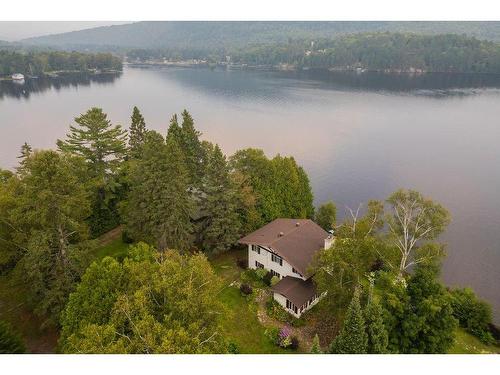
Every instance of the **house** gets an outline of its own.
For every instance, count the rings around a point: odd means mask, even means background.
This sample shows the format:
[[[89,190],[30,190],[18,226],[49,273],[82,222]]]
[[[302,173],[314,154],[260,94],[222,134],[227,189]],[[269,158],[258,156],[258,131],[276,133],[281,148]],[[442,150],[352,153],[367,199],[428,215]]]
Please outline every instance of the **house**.
[[[308,268],[317,252],[332,245],[334,237],[310,219],[276,219],[270,223],[240,239],[239,243],[248,245],[248,267],[252,269],[264,268],[281,280],[272,287],[273,298],[289,312],[296,317],[300,317],[302,313],[306,311],[319,301],[320,297],[317,292],[312,277],[308,272]]]

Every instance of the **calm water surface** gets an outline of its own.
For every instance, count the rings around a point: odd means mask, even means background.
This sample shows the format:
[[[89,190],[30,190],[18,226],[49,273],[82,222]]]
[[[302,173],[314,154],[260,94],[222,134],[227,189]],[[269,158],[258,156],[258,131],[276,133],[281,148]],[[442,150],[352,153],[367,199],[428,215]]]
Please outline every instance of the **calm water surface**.
[[[113,122],[128,125],[132,106],[137,105],[141,110],[149,127],[165,133],[170,115],[188,108],[206,139],[219,143],[228,155],[244,147],[262,148],[270,156],[278,153],[294,156],[306,169],[310,177],[317,204],[332,199],[342,212],[345,206],[354,207],[371,199],[383,199],[399,187],[416,189],[445,205],[451,212],[453,220],[442,240],[448,243],[442,278],[449,285],[471,286],[494,305],[496,323],[500,322],[500,199],[500,85],[500,77],[463,75],[387,76],[375,74],[274,73],[193,69],[149,69],[127,68],[121,76],[82,77],[26,82],[25,86],[0,81],[0,167],[14,168],[20,145],[26,141],[38,148],[54,147],[55,140],[64,136],[73,118],[93,106],[103,107]]]

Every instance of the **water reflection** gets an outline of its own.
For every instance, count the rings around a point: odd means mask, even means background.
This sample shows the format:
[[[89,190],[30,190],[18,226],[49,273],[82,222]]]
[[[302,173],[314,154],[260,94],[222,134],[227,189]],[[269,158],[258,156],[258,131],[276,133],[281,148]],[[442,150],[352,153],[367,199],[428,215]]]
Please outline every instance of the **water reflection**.
[[[121,77],[121,73],[92,74],[78,73],[73,73],[71,74],[66,74],[55,77],[40,77],[36,79],[29,79],[21,81],[0,81],[0,99],[4,99],[6,97],[11,97],[19,99],[29,99],[32,94],[37,93],[41,93],[48,90],[54,89],[58,91],[65,88],[71,87],[75,88],[79,86],[89,86],[92,84],[104,85],[113,84],[117,78]]]

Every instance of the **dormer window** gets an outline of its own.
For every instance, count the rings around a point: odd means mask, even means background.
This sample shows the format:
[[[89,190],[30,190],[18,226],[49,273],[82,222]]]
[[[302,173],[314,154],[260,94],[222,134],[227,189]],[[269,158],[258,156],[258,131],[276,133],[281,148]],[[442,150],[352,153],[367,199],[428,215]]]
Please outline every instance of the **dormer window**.
[[[282,262],[283,262],[282,258],[274,254],[271,254],[271,260],[276,263],[277,263],[281,266],[282,266]]]

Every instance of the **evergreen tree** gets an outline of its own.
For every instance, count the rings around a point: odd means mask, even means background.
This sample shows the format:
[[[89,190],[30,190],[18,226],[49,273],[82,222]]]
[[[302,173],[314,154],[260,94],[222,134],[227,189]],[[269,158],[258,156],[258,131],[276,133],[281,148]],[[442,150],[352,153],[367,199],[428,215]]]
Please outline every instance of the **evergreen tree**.
[[[180,146],[182,144],[183,140],[182,129],[179,124],[177,114],[174,114],[171,119],[166,138],[167,140],[174,139],[176,143]]]
[[[86,256],[91,244],[87,242],[88,230],[85,220],[90,213],[89,190],[86,178],[86,165],[82,159],[52,151],[38,151],[26,159],[26,170],[16,191],[14,204],[8,212],[8,220],[12,228],[17,229],[13,233],[13,241],[24,250],[22,264],[26,281],[29,282],[29,299],[35,306],[35,312],[47,317],[56,322],[69,294],[86,265]]]
[[[174,138],[168,139],[166,143],[161,135],[153,131],[148,131],[142,157],[131,171],[129,199],[126,210],[126,216],[127,230],[134,239],[156,244],[160,250],[173,249],[185,250],[190,246],[192,226],[190,222],[190,216],[192,212],[192,199],[188,190],[188,176],[187,171],[182,153]]]
[[[89,171],[89,178],[94,184],[92,204],[92,214],[88,220],[93,237],[97,236],[117,226],[120,222],[118,206],[123,190],[116,178],[116,174],[126,153],[126,131],[118,125],[113,126],[101,108],[92,108],[84,114],[75,118],[76,126],[71,125],[66,141],[58,140],[57,145],[61,151],[82,157],[86,160]]]
[[[205,250],[209,252],[219,252],[227,250],[235,243],[239,236],[240,223],[237,211],[237,200],[235,188],[230,177],[228,165],[226,159],[217,144],[209,153],[208,158],[208,162],[203,181],[203,193],[201,199],[201,211],[206,214],[207,218],[203,226],[202,233],[202,243]]]
[[[334,228],[336,219],[336,207],[334,203],[330,201],[320,206],[315,216],[315,220],[317,224],[327,231],[328,231]]]
[[[145,139],[145,135],[147,131],[145,122],[144,118],[137,107],[134,105],[133,112],[131,118],[131,125],[129,129],[129,141],[128,139],[129,147],[129,153],[131,158],[136,159],[140,158],[142,154],[142,149]]]
[[[383,312],[381,306],[375,301],[371,301],[365,309],[365,318],[366,326],[368,337],[368,353],[373,354],[380,354],[387,353],[388,339],[388,334],[384,324],[383,316]]]
[[[19,160],[20,158],[19,167],[17,168],[18,172],[23,173],[24,169],[25,169],[26,159],[32,154],[33,150],[31,146],[26,141],[21,147],[20,154],[18,157]]]
[[[313,339],[312,347],[311,348],[310,353],[313,354],[323,354],[323,353],[320,346],[319,338],[318,334],[316,334]]]
[[[71,125],[66,141],[58,140],[57,145],[61,151],[66,152],[83,157],[89,165],[92,177],[97,177],[102,178],[107,174],[116,170],[125,155],[126,147],[126,131],[122,129],[120,125],[113,126],[102,109],[93,107],[84,114],[75,118],[76,126]]]
[[[14,332],[12,328],[6,321],[0,320],[0,354],[20,354],[25,353],[26,350],[23,342],[17,333]]]
[[[199,187],[201,181],[204,173],[203,168],[204,150],[200,141],[201,132],[197,131],[195,128],[193,119],[186,109],[182,113],[181,141],[180,145],[185,157],[188,170],[190,177],[190,187]]]
[[[358,289],[356,290],[347,311],[343,325],[341,330],[332,343],[330,349],[331,353],[342,354],[363,354],[367,353],[368,341],[363,313],[361,308]]]

